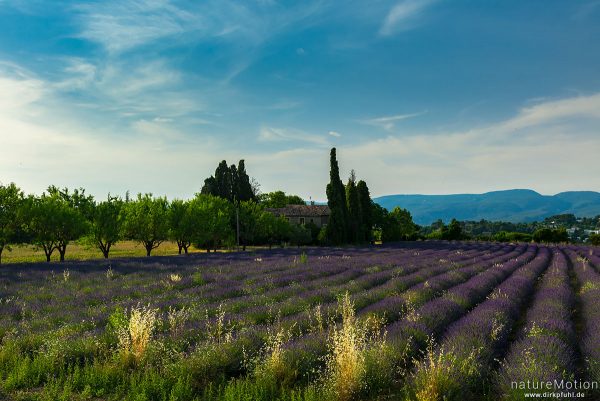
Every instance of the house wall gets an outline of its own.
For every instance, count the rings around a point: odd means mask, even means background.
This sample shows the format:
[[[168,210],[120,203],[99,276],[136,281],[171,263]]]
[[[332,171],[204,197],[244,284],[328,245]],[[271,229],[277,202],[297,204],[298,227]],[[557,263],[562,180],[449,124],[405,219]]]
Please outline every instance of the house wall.
[[[294,216],[290,216],[292,217],[287,217],[287,218],[290,223],[299,224],[307,224],[312,221],[319,228],[326,224],[327,224],[328,216]],[[302,223],[302,219],[304,219],[303,221]]]

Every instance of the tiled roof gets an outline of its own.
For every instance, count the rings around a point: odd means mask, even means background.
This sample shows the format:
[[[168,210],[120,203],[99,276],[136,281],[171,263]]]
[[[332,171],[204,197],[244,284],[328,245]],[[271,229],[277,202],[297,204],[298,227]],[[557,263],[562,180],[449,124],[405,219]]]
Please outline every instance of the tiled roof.
[[[330,208],[326,205],[288,205],[283,208],[266,208],[265,210],[274,214],[279,215],[283,215],[287,217],[309,217],[330,216]]]

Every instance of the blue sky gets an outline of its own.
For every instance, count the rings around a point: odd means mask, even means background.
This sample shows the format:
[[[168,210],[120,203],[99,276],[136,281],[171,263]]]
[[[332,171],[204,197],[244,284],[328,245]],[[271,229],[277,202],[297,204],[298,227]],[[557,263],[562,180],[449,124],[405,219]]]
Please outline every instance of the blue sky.
[[[600,1],[496,1],[402,0],[346,1],[308,0],[301,2],[268,0],[228,1],[111,0],[82,2],[25,0],[0,0],[0,182],[15,182],[29,192],[41,192],[50,184],[84,188],[102,198],[106,193],[145,192],[187,198],[197,191],[219,161],[246,159],[247,168],[266,191],[278,189],[324,200],[330,147],[337,146],[343,179],[353,167],[359,178],[367,180],[373,195],[400,193],[463,193],[527,187],[549,194],[567,190],[600,190]]]

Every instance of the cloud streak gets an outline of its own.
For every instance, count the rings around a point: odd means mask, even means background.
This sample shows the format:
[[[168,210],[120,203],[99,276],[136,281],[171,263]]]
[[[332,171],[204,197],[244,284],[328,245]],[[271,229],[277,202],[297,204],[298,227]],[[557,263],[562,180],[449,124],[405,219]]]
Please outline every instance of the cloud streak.
[[[521,109],[517,116],[505,122],[500,128],[507,131],[516,130],[533,126],[546,124],[572,118],[600,118],[600,93],[591,95],[576,97],[545,102]]]
[[[258,140],[262,142],[303,142],[323,146],[328,146],[329,142],[326,137],[317,135],[309,134],[298,130],[292,129],[275,128],[273,127],[263,126],[260,130]]]
[[[382,36],[389,36],[401,31],[408,30],[414,28],[417,20],[429,6],[430,6],[437,0],[403,0],[392,7],[387,14],[380,28],[379,33]]]
[[[83,29],[80,37],[100,44],[110,53],[117,53],[125,51],[140,45],[155,41],[158,39],[183,33],[198,27],[202,23],[201,19],[177,7],[167,0],[127,0],[125,1],[110,1],[80,5],[75,8],[81,15],[80,23]]]
[[[562,190],[600,190],[596,177],[600,175],[600,166],[593,162],[600,147],[598,128],[600,121],[600,93],[544,102],[518,110],[513,117],[491,124],[462,131],[430,134],[423,132],[401,137],[393,135],[381,139],[343,148],[338,153],[347,155],[349,160],[365,160],[360,165],[355,167],[359,174],[367,176],[373,192],[377,195],[396,193],[455,193],[464,191],[481,192],[504,188],[532,188],[544,193],[555,193]]]
[[[396,123],[400,121],[416,117],[423,115],[427,113],[427,111],[422,111],[424,112],[405,114],[400,114],[389,116],[378,117],[359,121],[363,124],[365,124],[379,127],[387,131],[392,131],[395,127]]]

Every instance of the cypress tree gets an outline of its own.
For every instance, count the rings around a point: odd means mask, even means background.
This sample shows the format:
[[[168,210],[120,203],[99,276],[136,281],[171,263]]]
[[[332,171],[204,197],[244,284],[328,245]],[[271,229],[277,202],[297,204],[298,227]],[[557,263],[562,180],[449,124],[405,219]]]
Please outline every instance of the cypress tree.
[[[241,201],[254,200],[254,195],[250,181],[250,179],[245,169],[245,162],[243,159],[239,161],[237,169],[237,184],[236,182],[237,198]]]
[[[360,207],[360,235],[359,240],[368,242],[372,241],[372,228],[373,224],[372,205],[372,201],[370,197],[369,189],[365,181],[359,180],[356,186],[358,195],[358,199]]]
[[[204,185],[201,190],[201,194],[208,194],[226,199],[233,203],[234,200],[239,201],[255,200],[255,198],[250,179],[245,169],[245,165],[244,160],[240,160],[237,167],[233,164],[229,167],[225,159],[219,163],[214,175],[204,180]]]
[[[364,242],[364,233],[361,232],[362,228],[361,215],[358,191],[356,184],[356,179],[354,170],[352,170],[347,184],[345,189],[346,195],[348,215],[347,226],[348,233],[347,234],[347,238],[350,243],[355,243]]]
[[[210,176],[209,178],[205,179],[204,184],[201,190],[202,195],[203,194],[208,194],[212,195],[217,196],[217,184],[216,180],[214,176]]]
[[[238,195],[238,179],[239,181],[237,168],[235,164],[232,164],[229,169],[230,184],[229,193],[230,198],[228,198],[228,200],[234,202],[238,202],[240,201]]]
[[[339,176],[339,169],[336,157],[336,149],[332,148],[330,154],[330,181],[326,189],[328,201],[328,205],[330,209],[330,215],[328,223],[326,227],[326,241],[334,245],[340,245],[347,242],[347,206],[344,186]]]
[[[215,172],[216,188],[216,196],[226,199],[231,201],[233,198],[231,190],[232,188],[232,181],[231,172],[225,160],[222,160],[218,166]]]

